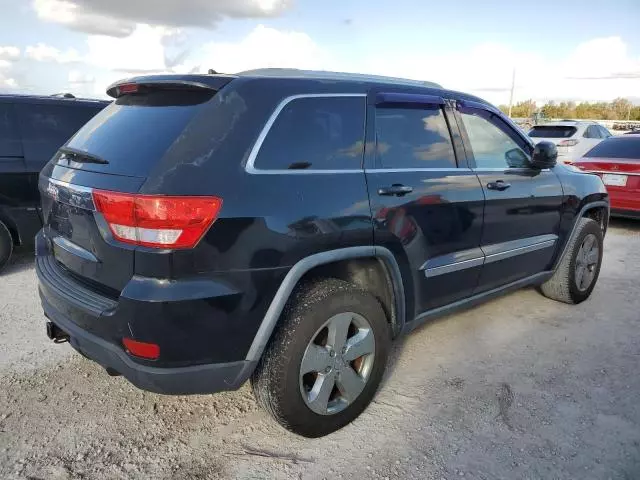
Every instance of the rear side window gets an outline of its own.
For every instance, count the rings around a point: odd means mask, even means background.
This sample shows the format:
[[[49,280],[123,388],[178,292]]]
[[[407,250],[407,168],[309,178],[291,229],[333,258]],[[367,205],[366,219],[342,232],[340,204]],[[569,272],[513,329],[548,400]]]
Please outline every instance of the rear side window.
[[[529,136],[533,138],[568,138],[573,136],[577,131],[576,127],[568,126],[536,126],[529,132]]]
[[[609,138],[611,135],[609,131],[607,129],[602,126],[598,125],[597,127],[600,132],[601,138]]]
[[[18,113],[20,128],[23,139],[25,161],[29,167],[38,170],[42,168],[46,162],[50,160],[59,148],[102,108],[101,103],[94,106],[54,104],[44,103],[40,104],[23,103],[15,106]]]
[[[261,146],[254,166],[259,169],[278,170],[340,170],[361,168],[364,148],[365,97],[301,97],[291,101],[281,110]]]
[[[11,104],[0,103],[0,157],[18,157],[22,156],[22,146],[16,119],[13,108]]]
[[[390,108],[378,107],[376,111],[377,168],[386,168],[414,169],[421,168],[456,168],[455,156],[447,123],[441,108]]]
[[[597,139],[601,138],[599,130],[595,125],[590,125],[592,126],[588,126],[583,136],[585,138]]]
[[[611,137],[601,142],[585,154],[584,157],[614,158],[625,159],[635,159],[640,161],[640,136],[624,136],[620,137]]]

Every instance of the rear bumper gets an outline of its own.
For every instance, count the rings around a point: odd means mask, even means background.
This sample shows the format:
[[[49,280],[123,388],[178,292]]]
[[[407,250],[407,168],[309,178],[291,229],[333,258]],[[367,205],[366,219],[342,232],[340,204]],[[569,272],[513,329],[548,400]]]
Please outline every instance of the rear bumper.
[[[166,289],[168,281],[134,277],[119,298],[109,298],[71,276],[61,267],[52,255],[47,238],[40,232],[36,238],[36,264],[41,302],[46,316],[69,336],[70,343],[77,350],[113,373],[121,374],[137,387],[153,392],[169,394],[202,394],[237,389],[247,380],[255,367],[256,362],[246,360],[247,350],[264,315],[260,300],[250,303],[240,301],[247,293],[238,286],[245,277],[225,276],[226,282],[214,278],[171,282],[170,288]],[[160,359],[153,361],[131,356],[121,344],[124,337],[157,344],[160,348]],[[250,271],[240,273],[244,276],[257,274]],[[166,297],[168,289],[171,297]]]
[[[238,389],[249,377],[255,367],[255,362],[242,361],[227,363],[198,365],[186,367],[168,368],[152,367],[135,363],[125,352],[109,342],[80,328],[62,314],[47,301],[47,295],[40,286],[40,294],[45,314],[53,323],[69,335],[69,341],[73,348],[113,373],[117,372],[137,387],[152,392],[164,394],[203,394]]]

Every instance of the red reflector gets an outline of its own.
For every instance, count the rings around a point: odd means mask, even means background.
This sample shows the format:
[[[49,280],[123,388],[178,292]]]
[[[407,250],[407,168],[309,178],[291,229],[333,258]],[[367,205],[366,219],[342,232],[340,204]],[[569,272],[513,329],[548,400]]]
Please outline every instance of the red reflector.
[[[127,351],[132,355],[143,358],[150,359],[155,359],[159,358],[160,352],[160,347],[156,344],[141,342],[125,337],[122,341]]]
[[[114,237],[123,242],[136,245],[159,248],[194,248],[217,217],[222,206],[222,199],[214,197],[163,196],[131,194],[107,191],[94,190],[93,197],[97,211],[103,214]]]
[[[123,84],[118,86],[118,90],[120,94],[127,94],[134,93],[138,92],[138,85],[134,83],[132,84]]]

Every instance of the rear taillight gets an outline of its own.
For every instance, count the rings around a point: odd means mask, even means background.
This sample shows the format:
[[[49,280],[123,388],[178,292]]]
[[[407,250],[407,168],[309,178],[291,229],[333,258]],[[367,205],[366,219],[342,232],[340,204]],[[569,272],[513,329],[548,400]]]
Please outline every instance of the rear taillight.
[[[569,147],[577,145],[580,142],[576,139],[567,139],[569,140],[564,140],[559,143],[558,146]]]
[[[193,248],[199,241],[217,217],[222,206],[222,199],[214,197],[164,196],[131,194],[98,190],[93,190],[93,197],[96,208],[104,217],[114,237],[118,240],[130,244],[158,248]]]

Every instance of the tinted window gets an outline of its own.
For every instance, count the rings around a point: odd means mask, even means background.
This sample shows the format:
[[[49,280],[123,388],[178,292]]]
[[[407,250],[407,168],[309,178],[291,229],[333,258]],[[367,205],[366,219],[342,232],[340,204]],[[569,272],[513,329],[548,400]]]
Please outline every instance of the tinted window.
[[[463,123],[467,133],[477,168],[493,168],[524,167],[528,165],[528,156],[510,135],[497,125],[480,114],[472,113],[461,113]]]
[[[597,127],[600,132],[601,138],[607,138],[611,136],[610,132],[605,128],[599,125]]]
[[[443,112],[440,108],[425,109],[419,108],[408,109],[392,108],[377,108],[376,113],[376,127],[378,168],[447,168],[456,167],[456,162],[449,131]]]
[[[109,162],[106,166],[88,163],[82,164],[83,169],[136,176],[146,176],[152,168],[178,139],[192,119],[205,108],[212,96],[212,92],[178,92],[152,91],[148,93],[122,96],[108,106],[91,120],[73,137],[68,146],[75,149],[93,154]]]
[[[583,156],[587,157],[614,158],[627,159],[640,159],[640,136],[624,136],[622,137],[611,137],[601,142]]]
[[[308,97],[296,99],[288,103],[279,114],[260,148],[255,164],[256,169],[316,169],[326,170],[357,169],[361,168],[363,155],[364,137],[365,97]]]
[[[11,104],[0,103],[0,157],[20,157],[22,154],[22,147],[13,107]]]
[[[529,136],[533,138],[568,138],[572,136],[576,133],[577,129],[571,126],[543,126],[536,126],[529,132]]]
[[[67,142],[71,136],[102,108],[102,104],[98,104],[94,107],[75,104],[39,104],[23,103],[16,106],[23,140],[25,159],[29,168],[37,170],[41,169],[47,161],[49,161],[59,148]]]
[[[596,126],[592,125],[588,126],[583,135],[584,138],[600,139],[600,135],[599,131]]]

